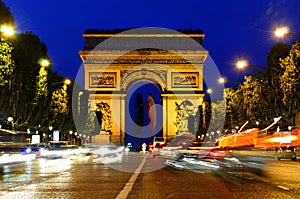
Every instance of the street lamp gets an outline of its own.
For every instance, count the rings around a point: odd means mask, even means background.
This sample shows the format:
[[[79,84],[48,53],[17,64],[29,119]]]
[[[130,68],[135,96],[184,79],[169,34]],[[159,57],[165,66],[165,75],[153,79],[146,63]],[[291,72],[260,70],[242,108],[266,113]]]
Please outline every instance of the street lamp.
[[[78,133],[76,132],[74,132],[74,138],[75,136],[74,140],[75,139],[74,143],[75,142],[74,144],[77,145],[77,137]]]
[[[8,117],[7,120],[9,124],[9,130],[13,130],[14,123],[13,122],[13,117]]]
[[[64,83],[67,85],[70,85],[71,84],[71,80],[69,79],[65,79]]]
[[[285,26],[279,26],[281,27],[277,27],[274,31],[274,33],[275,37],[280,38],[282,38],[286,36],[286,35],[295,36],[299,37],[300,35],[299,33],[296,33],[290,32],[289,27]]]
[[[43,59],[45,58],[41,59],[38,61],[41,66],[44,67],[48,67],[50,65],[50,61],[47,59]]]
[[[81,101],[81,97],[83,94],[83,93],[81,90],[78,94],[78,117],[80,117],[80,109]]]
[[[69,131],[70,137],[70,143],[72,146],[73,141],[72,143],[73,140],[72,137],[73,131],[71,130]]]
[[[52,140],[50,139],[51,135],[51,133],[53,129],[52,125],[50,125],[49,128],[48,141]]]
[[[51,83],[51,85],[55,85],[60,84],[70,85],[72,81],[71,80],[66,78],[64,81]]]
[[[213,93],[213,91],[210,87],[209,89],[208,87],[207,92],[209,94]]]
[[[224,77],[220,77],[218,80],[218,83],[223,84],[227,81],[226,80]]]
[[[235,64],[235,66],[239,69],[246,69],[244,68],[249,67],[261,69],[265,70],[265,67],[262,66],[252,65],[249,64],[248,60],[244,59],[239,59]]]
[[[1,36],[3,34],[5,36],[9,36],[7,37],[14,35],[15,33],[15,31],[13,27],[11,26],[6,25],[2,24],[0,26],[0,32]]]
[[[225,84],[227,82],[234,84],[238,84],[241,82],[238,82],[226,79],[225,77],[222,77],[218,78],[218,83],[221,84]]]

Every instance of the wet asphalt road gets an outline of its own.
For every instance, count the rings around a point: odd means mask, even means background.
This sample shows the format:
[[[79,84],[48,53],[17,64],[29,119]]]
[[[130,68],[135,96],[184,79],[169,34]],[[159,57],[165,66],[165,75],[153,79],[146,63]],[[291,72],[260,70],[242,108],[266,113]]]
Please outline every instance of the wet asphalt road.
[[[249,171],[250,170],[240,169],[199,170],[194,171],[182,169],[177,169],[163,165],[164,159],[160,158],[152,158],[152,154],[129,153],[123,155],[121,159],[116,161],[105,164],[98,159],[92,156],[78,156],[69,158],[57,159],[40,159],[20,164],[6,165],[1,167],[0,191],[0,198],[82,198],[86,199],[91,198],[129,198],[133,199],[144,198],[158,199],[163,198],[300,198],[300,162],[286,161],[270,161],[264,166],[262,175],[258,175]],[[128,172],[131,168],[133,172]]]

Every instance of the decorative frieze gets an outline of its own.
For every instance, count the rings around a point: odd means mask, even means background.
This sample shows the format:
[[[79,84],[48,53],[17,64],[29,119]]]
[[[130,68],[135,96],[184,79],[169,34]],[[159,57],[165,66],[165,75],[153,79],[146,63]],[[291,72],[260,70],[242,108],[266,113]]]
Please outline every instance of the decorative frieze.
[[[98,63],[105,64],[196,64],[203,63],[205,59],[206,58],[201,56],[197,57],[186,57],[184,58],[176,57],[168,56],[170,57],[154,56],[128,56],[122,57],[115,59],[115,57],[114,56],[110,57],[106,56],[102,56],[98,55],[99,56],[86,56],[84,60],[85,64],[94,64]]]
[[[120,73],[124,75],[121,75],[121,89],[126,90],[127,86],[129,86],[131,82],[133,82],[139,80],[149,80],[153,82],[158,83],[162,88],[166,88],[167,86],[167,71],[163,70],[157,70],[159,71],[154,70],[150,70],[140,69],[138,70],[134,70],[124,71]]]
[[[89,88],[112,88],[116,87],[117,78],[116,76],[116,72],[89,72]]]
[[[85,64],[93,64],[97,63],[106,64],[203,64],[208,54],[208,52],[204,50],[202,51],[176,51],[156,50],[145,50],[123,51],[111,51],[103,50],[105,51],[96,50],[92,51],[84,50],[85,51],[80,51],[80,55],[83,60]]]
[[[199,86],[199,73],[197,72],[183,72],[179,73],[177,72],[173,72],[172,71],[171,76],[172,87],[179,88],[198,88]]]

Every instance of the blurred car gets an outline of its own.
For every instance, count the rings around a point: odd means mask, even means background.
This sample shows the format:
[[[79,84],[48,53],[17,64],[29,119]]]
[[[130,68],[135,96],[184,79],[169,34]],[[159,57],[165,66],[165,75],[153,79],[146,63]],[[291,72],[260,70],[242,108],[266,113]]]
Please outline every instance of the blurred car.
[[[124,150],[125,151],[127,152],[132,151],[132,147],[133,148],[131,143],[127,143],[127,144]]]
[[[124,147],[122,146],[117,146],[113,144],[110,144],[106,145],[95,145],[91,148],[89,148],[91,153],[99,157],[103,157],[105,156],[109,157],[110,156],[114,156],[120,154],[122,154],[124,150]]]
[[[214,159],[223,159],[228,156],[228,152],[224,150],[221,150],[217,148],[212,148],[214,149],[211,149],[207,156]]]
[[[297,160],[296,149],[295,147],[288,147],[284,148],[279,148],[279,150],[277,152],[277,160],[287,159],[295,161]]]
[[[112,144],[108,144],[106,145],[89,145],[88,147],[90,151],[93,156],[95,161],[104,164],[121,162],[122,161],[123,153],[125,150],[124,146],[119,146]]]
[[[11,164],[19,163],[34,160],[36,157],[38,153],[39,155],[39,148],[35,147],[30,147],[25,144],[6,143],[0,145],[0,165]]]
[[[75,156],[80,155],[90,155],[90,153],[89,149],[84,147],[80,147],[76,145],[68,145],[66,141],[50,141],[49,144],[41,148],[39,157],[42,158],[49,158],[53,159],[58,158],[66,158]]]

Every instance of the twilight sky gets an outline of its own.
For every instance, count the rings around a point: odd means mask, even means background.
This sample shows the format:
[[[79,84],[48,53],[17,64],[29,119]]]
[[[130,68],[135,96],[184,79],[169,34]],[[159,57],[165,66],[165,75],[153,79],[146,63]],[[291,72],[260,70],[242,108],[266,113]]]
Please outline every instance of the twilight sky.
[[[82,35],[86,29],[104,29],[125,28],[158,27],[176,29],[190,28],[194,29],[198,28],[203,30],[205,35],[204,48],[209,51],[212,58],[217,65],[222,75],[234,81],[242,81],[244,74],[250,74],[251,70],[239,71],[233,67],[235,60],[241,57],[247,58],[252,65],[266,65],[266,57],[271,47],[279,40],[274,37],[272,31],[278,25],[288,25],[292,32],[300,33],[300,0],[294,0],[200,0],[150,0],[146,1],[140,0],[75,0],[71,1],[63,0],[4,0],[5,4],[9,7],[15,18],[15,24],[18,32],[31,31],[39,36],[42,41],[47,45],[53,69],[65,77],[75,78],[82,61],[77,52],[83,49],[83,39]],[[285,39],[286,43],[296,38],[289,37]]]

